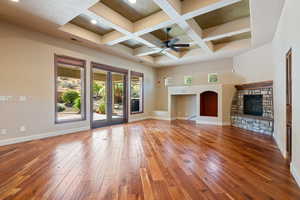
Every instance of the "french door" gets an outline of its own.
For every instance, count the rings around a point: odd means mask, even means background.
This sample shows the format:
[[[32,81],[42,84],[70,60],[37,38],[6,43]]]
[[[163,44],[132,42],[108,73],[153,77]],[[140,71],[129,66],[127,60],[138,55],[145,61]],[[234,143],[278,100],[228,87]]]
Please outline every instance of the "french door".
[[[96,128],[104,126],[123,123],[127,122],[127,82],[128,71],[123,69],[95,63],[92,63],[91,68],[91,120],[92,128]]]

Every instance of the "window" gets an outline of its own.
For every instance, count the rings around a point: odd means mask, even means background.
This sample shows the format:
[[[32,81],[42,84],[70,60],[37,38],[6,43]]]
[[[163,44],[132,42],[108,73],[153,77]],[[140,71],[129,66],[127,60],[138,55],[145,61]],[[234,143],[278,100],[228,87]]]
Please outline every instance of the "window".
[[[83,60],[62,56],[55,55],[55,122],[58,123],[86,120],[85,105],[85,63],[87,63]]]
[[[209,73],[208,76],[208,83],[217,83],[218,81],[218,74],[216,73]]]
[[[136,114],[145,112],[144,111],[144,77],[143,73],[135,72],[131,71],[131,114]]]

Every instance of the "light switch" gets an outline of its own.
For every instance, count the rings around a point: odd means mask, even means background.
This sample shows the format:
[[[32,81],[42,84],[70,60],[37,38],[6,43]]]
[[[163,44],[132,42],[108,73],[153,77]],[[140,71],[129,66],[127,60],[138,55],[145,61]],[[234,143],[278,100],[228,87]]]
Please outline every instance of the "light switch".
[[[20,128],[20,132],[25,132],[26,131],[26,127],[25,126],[21,126]]]
[[[3,135],[7,134],[7,129],[1,129],[1,134]]]
[[[25,96],[20,96],[19,99],[19,101],[26,101],[27,99],[27,97]]]
[[[0,101],[4,101],[2,102],[8,101],[12,99],[12,96],[0,96]]]
[[[7,97],[8,96],[0,96],[0,101],[4,101],[3,102],[8,100]]]

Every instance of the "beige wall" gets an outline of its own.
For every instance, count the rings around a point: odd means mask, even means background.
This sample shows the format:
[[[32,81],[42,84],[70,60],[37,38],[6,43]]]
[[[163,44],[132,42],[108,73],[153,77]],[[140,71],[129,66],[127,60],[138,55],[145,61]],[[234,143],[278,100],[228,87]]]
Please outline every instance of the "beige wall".
[[[300,82],[300,36],[300,29],[298,19],[300,19],[300,11],[299,13],[300,4],[300,0],[287,0],[285,4],[281,18],[278,25],[277,31],[274,38],[273,43],[274,61],[276,70],[274,90],[275,116],[275,138],[282,152],[285,154],[286,144],[286,132],[285,128],[286,118],[286,113],[285,108],[286,100],[285,65],[285,56],[288,50],[291,48],[293,49],[293,56],[292,60],[293,64],[292,80],[293,86],[293,95],[292,99],[293,103],[293,143],[292,141],[293,149],[292,163],[293,169],[293,173],[300,184],[300,179],[300,131],[300,94],[299,90]]]
[[[56,125],[54,123],[54,54],[60,54],[87,60],[88,65],[87,72],[87,83],[89,82],[89,63],[93,61],[145,73],[145,114],[130,116],[131,120],[147,117],[152,112],[154,103],[154,90],[155,72],[153,68],[136,63],[76,45],[60,39],[58,39],[10,25],[0,21],[0,42],[1,46],[0,51],[0,96],[12,96],[11,100],[7,102],[0,101],[0,129],[7,129],[7,134],[0,134],[0,141],[6,139],[21,137],[26,137],[65,130],[90,127],[89,118],[89,109],[88,109],[86,121]],[[24,102],[17,101],[20,96],[26,96],[28,99]],[[26,126],[27,131],[20,133],[20,126]],[[87,84],[87,97],[89,95],[89,85]],[[89,100],[87,101],[87,108],[89,108]]]
[[[273,59],[272,48],[272,44],[270,43],[249,51],[233,58],[233,64],[235,72],[241,77],[244,83],[258,82],[263,81],[270,80],[274,80],[275,73],[274,68]]]
[[[184,85],[184,76],[192,76],[193,80],[192,84],[195,85],[209,84],[208,81],[208,73],[219,73],[219,84],[231,84],[238,83],[242,81],[241,77],[235,73],[232,72],[233,68],[233,59],[223,59],[214,61],[197,63],[195,64],[185,65],[174,67],[165,67],[156,69],[157,76],[156,91],[156,96],[160,99],[155,102],[155,106],[156,110],[167,110],[168,93],[167,88],[164,84],[164,77],[172,77],[172,86],[179,86]]]
[[[177,95],[173,97],[175,107],[174,112],[172,117],[174,117],[180,119],[188,119],[192,117],[197,116],[196,103],[196,95]]]

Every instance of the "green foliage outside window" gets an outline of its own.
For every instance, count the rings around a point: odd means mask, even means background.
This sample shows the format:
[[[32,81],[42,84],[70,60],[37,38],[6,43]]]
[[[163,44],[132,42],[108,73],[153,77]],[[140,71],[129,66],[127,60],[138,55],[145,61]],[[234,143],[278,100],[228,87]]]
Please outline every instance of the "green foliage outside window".
[[[77,109],[79,112],[81,109],[81,97],[79,97],[75,100],[74,105],[73,107]]]
[[[65,103],[69,106],[73,106],[75,102],[75,101],[79,96],[80,98],[80,96],[78,92],[73,90],[70,90],[66,92],[62,95],[62,99],[64,102]]]

